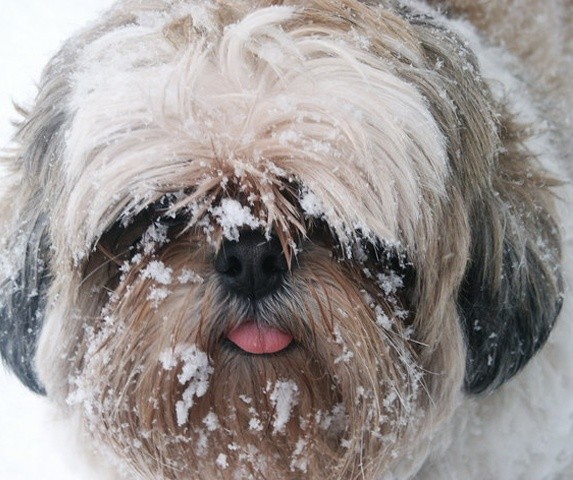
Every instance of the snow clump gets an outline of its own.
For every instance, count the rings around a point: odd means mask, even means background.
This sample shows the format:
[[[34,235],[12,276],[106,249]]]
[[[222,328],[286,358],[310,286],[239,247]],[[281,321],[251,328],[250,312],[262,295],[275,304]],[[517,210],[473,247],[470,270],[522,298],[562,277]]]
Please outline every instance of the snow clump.
[[[170,370],[175,367],[181,361],[183,365],[180,373],[177,377],[180,383],[187,386],[183,393],[182,398],[175,404],[177,423],[181,427],[187,422],[190,410],[193,406],[196,398],[204,396],[208,390],[210,377],[214,370],[206,353],[200,350],[194,345],[179,345],[172,349],[168,349],[162,352],[159,358],[162,365],[165,370]],[[205,419],[207,427],[214,426],[217,421],[216,417],[209,416]]]
[[[291,380],[278,380],[275,384],[270,396],[270,400],[275,410],[275,414],[273,422],[273,434],[279,433],[283,433],[287,424],[290,419],[293,408],[298,405],[299,389],[295,382]],[[267,387],[267,391],[271,391],[271,386],[270,383]]]
[[[243,205],[238,201],[230,198],[226,198],[221,201],[221,204],[213,209],[212,213],[216,220],[223,230],[223,235],[229,240],[238,241],[241,227],[247,226],[254,230],[261,226],[261,221],[254,216],[248,206]]]

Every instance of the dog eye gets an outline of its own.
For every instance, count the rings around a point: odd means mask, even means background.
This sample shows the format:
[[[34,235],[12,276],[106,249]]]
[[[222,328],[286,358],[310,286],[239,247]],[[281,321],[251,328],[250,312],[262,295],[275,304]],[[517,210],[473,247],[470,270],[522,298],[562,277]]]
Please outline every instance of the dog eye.
[[[188,214],[184,212],[173,212],[171,208],[173,201],[163,196],[159,201],[151,204],[141,211],[127,220],[122,218],[112,225],[98,241],[97,249],[119,262],[127,256],[132,255],[144,243],[157,242],[162,243],[175,236],[187,226],[189,222]]]
[[[340,256],[334,251],[338,250],[338,241],[335,239],[331,230],[325,222],[318,220],[312,220],[306,224],[307,236],[311,243],[329,249],[333,250],[333,255],[336,257]]]
[[[350,248],[351,258],[347,259],[362,267],[365,274],[373,276],[381,276],[387,278],[400,279],[400,288],[404,287],[408,288],[414,285],[415,277],[415,273],[414,266],[408,258],[407,254],[394,245],[378,240],[373,240],[362,237],[358,231],[357,238]]]
[[[169,229],[173,229],[177,227],[184,227],[188,225],[189,221],[188,215],[179,213],[163,213],[156,216],[155,217],[154,223],[158,224]]]
[[[168,228],[186,226],[189,221],[189,216],[186,212],[178,211],[173,211],[173,206],[177,200],[176,196],[172,194],[169,194],[164,196],[156,202],[148,206],[146,210],[148,213],[148,219],[149,223],[154,223]]]

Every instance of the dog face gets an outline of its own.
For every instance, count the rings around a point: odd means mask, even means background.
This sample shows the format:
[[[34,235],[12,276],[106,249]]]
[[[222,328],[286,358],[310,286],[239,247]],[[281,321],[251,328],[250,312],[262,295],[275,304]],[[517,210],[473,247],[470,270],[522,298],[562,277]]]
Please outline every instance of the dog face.
[[[526,146],[526,133],[491,94],[469,49],[438,20],[391,2],[373,4],[349,1],[273,2],[154,2],[120,3],[102,22],[71,40],[47,68],[37,103],[17,132],[21,148],[11,161],[15,179],[27,179],[8,196],[15,212],[3,245],[18,260],[3,266],[2,355],[27,385],[50,396],[77,415],[94,442],[125,470],[139,478],[189,478],[198,473],[209,478],[288,477],[372,478],[391,470],[415,471],[428,442],[427,438],[452,411],[463,390],[472,395],[494,389],[517,372],[544,342],[560,309],[559,240],[548,187],[552,184],[535,164]]]

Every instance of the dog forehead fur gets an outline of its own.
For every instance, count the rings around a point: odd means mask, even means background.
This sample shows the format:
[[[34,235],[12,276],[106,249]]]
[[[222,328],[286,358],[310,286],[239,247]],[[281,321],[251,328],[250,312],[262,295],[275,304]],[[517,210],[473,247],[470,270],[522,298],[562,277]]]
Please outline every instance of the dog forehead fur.
[[[390,59],[367,55],[359,41],[366,41],[368,32],[349,32],[316,6],[311,12],[285,6],[240,13],[248,17],[237,23],[235,17],[205,33],[186,32],[191,38],[175,38],[171,31],[181,27],[179,15],[189,15],[183,7],[181,14],[175,9],[170,20],[142,12],[143,22],[100,37],[87,48],[77,62],[81,67],[70,102],[75,118],[67,140],[72,159],[66,159],[62,169],[74,191],[62,193],[71,209],[64,231],[78,235],[77,239],[65,239],[62,243],[81,252],[108,223],[109,191],[119,200],[118,210],[142,208],[138,203],[149,203],[150,184],[176,191],[199,178],[252,176],[261,177],[258,183],[273,183],[264,176],[290,175],[309,187],[328,208],[328,223],[336,226],[338,236],[360,227],[392,242],[406,236],[409,245],[436,236],[429,230],[434,222],[424,218],[431,204],[437,208],[445,194],[445,179],[448,175],[445,142],[422,95],[407,82],[388,72]],[[423,63],[417,51],[400,44],[401,53]],[[170,165],[159,171],[151,159],[168,157]],[[357,87],[343,97],[340,93],[350,84]],[[216,15],[204,5],[202,16]],[[345,61],[339,61],[343,41]],[[331,28],[332,34],[325,38],[324,28]],[[111,161],[117,168],[101,168]]]
[[[562,280],[570,278],[571,220],[566,208],[570,189],[553,180],[571,177],[572,5],[569,1],[330,1],[122,1],[118,2],[100,21],[68,41],[46,68],[36,103],[16,132],[19,149],[6,161],[11,170],[2,244],[12,257],[1,265],[0,345],[4,359],[30,388],[47,393],[122,474],[135,478],[264,478],[272,474],[306,478],[514,478],[565,478],[573,474],[572,319]],[[245,225],[278,238],[292,266],[286,292],[258,302],[257,319],[293,332],[298,348],[271,359],[247,359],[218,345],[230,328],[253,315],[242,300],[226,297],[209,260],[225,242],[238,240]],[[389,252],[397,253],[405,277],[390,287]],[[188,230],[159,223],[185,213]],[[376,262],[362,259],[364,243],[377,250]],[[331,241],[343,252],[338,260],[332,258]],[[116,249],[130,237],[129,254]],[[315,233],[324,224],[331,242]],[[158,205],[162,214],[149,220]]]

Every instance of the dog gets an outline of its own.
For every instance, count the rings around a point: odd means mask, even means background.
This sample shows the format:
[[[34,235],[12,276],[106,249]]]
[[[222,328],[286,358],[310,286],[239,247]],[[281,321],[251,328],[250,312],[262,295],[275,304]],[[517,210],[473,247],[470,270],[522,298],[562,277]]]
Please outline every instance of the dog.
[[[0,344],[3,360],[32,391],[46,395],[78,430],[87,452],[114,478],[153,479],[319,479],[564,479],[573,477],[573,325],[567,296],[568,248],[572,245],[568,207],[572,143],[573,5],[570,0],[475,1],[357,0],[120,0],[102,18],[67,41],[44,70],[37,98],[16,129],[13,150],[5,157],[7,190],[2,199]]]

